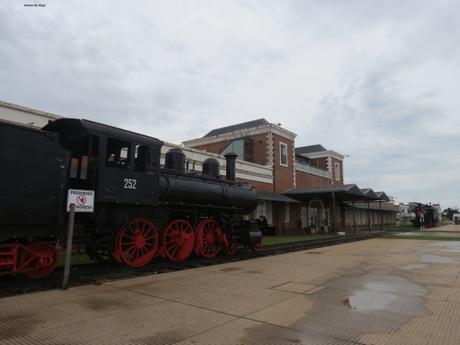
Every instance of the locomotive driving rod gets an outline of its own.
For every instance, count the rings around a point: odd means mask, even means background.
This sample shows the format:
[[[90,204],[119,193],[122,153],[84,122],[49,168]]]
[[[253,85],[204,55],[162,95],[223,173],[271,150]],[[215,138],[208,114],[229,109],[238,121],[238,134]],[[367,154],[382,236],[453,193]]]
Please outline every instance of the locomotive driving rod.
[[[75,208],[75,204],[71,203],[70,206],[70,211],[69,215],[68,226],[66,246],[66,250],[65,261],[63,281],[62,285],[62,289],[66,290],[68,287],[70,271],[71,258],[72,252],[73,232],[74,228]]]

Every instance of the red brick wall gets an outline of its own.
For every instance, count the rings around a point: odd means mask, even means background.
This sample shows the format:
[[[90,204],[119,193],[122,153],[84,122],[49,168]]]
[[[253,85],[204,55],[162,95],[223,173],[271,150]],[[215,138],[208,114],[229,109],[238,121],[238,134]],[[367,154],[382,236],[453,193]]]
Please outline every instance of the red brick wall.
[[[343,182],[343,162],[340,160],[333,158],[332,159],[332,177],[333,185],[337,185],[337,186],[345,184]],[[335,173],[336,166],[335,168],[335,163],[338,163],[340,168],[340,181],[337,181],[335,177]]]
[[[290,189],[294,188],[294,166],[295,162],[293,162],[294,148],[294,141],[290,139],[285,138],[275,134],[273,134],[273,150],[274,154],[273,158],[274,162],[274,170],[275,192],[280,193]],[[288,166],[280,166],[280,142],[287,144],[287,156]]]
[[[253,153],[254,155],[254,163],[264,165],[268,164],[267,143],[267,134],[259,134],[261,135],[256,135],[248,137],[253,140],[254,149]]]
[[[328,170],[328,168],[327,157],[322,157],[320,158],[315,158],[310,160],[310,165],[316,168],[324,170]]]
[[[237,180],[242,182],[246,182],[250,184],[256,188],[258,190],[268,192],[273,192],[273,184],[256,181],[249,180],[247,179],[237,178]]]
[[[296,187],[299,188],[305,188],[324,187],[332,185],[330,184],[330,179],[300,171],[296,170]]]

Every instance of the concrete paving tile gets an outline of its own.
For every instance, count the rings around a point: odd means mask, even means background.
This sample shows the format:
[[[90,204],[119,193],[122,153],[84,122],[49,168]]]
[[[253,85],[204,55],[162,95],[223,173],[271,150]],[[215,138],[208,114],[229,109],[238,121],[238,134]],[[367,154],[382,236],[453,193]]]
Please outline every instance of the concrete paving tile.
[[[254,320],[266,322],[268,323],[287,327],[293,324],[305,316],[313,307],[314,302],[307,296],[303,295],[298,295],[269,306],[246,316],[246,318]]]
[[[237,285],[219,289],[219,293],[214,293],[204,292],[174,299],[177,301],[200,307],[233,315],[243,316],[251,313],[283,300],[293,297],[295,294],[289,292],[258,288],[245,284]]]
[[[35,308],[30,310],[9,312],[3,313],[0,318],[0,340],[3,333],[8,333],[13,324],[21,324],[13,320],[24,320],[24,323],[38,324],[42,327],[57,327],[72,324],[78,322],[104,317],[116,313],[123,313],[138,308],[164,302],[163,300],[134,293],[118,289],[112,289],[107,291],[100,291],[90,295],[86,294],[82,295],[77,295],[73,300],[66,303],[52,304],[46,306],[46,308]]]
[[[142,344],[173,344],[181,340],[233,320],[230,316],[173,302],[169,302],[144,307],[121,313],[111,314],[104,317],[76,322],[65,326],[51,327],[39,323],[39,327],[31,329],[29,325],[22,327],[30,330],[26,335],[21,337],[26,343],[30,340],[37,341],[41,344]],[[14,334],[9,340],[18,340]],[[12,342],[12,344],[20,344],[20,342]]]
[[[273,289],[283,291],[298,293],[304,293],[311,290],[319,288],[318,287],[318,286],[301,283],[293,282],[289,282],[273,287]]]
[[[256,277],[240,277],[236,280],[234,277],[224,273],[208,272],[199,271],[192,275],[188,274],[178,275],[171,277],[161,277],[164,279],[153,279],[139,282],[135,280],[131,285],[126,282],[122,285],[123,289],[144,294],[155,297],[173,299],[202,292],[211,292],[239,283],[248,283],[258,278]]]
[[[0,299],[0,315],[11,312],[28,310],[38,308],[46,307],[58,304],[69,303],[79,298],[78,294],[70,291],[53,290],[55,291],[39,292],[9,297],[4,298]]]
[[[157,275],[146,276],[73,288],[67,291],[54,291],[0,299],[0,344],[16,345],[23,344],[138,344],[322,344],[354,345],[361,344],[386,345],[405,344],[429,344],[460,345],[460,267],[451,260],[460,260],[460,242],[444,243],[414,240],[374,239],[324,248]]]

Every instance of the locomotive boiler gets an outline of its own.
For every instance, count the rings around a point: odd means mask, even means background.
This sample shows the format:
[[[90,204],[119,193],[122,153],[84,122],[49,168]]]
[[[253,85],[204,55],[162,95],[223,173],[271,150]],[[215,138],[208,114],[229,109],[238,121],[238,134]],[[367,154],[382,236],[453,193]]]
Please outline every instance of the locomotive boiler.
[[[67,220],[66,201],[68,189],[95,191],[95,207],[93,213],[76,213],[75,237],[82,240],[89,255],[96,260],[114,260],[132,267],[140,267],[149,263],[158,255],[173,261],[185,261],[192,254],[211,258],[222,252],[232,254],[241,246],[256,248],[260,246],[261,234],[256,223],[243,219],[256,208],[257,194],[253,186],[235,181],[235,154],[226,154],[226,176],[221,176],[219,162],[211,157],[204,162],[202,172],[187,171],[185,154],[179,148],[168,150],[161,165],[161,150],[163,142],[155,138],[86,120],[60,119],[50,123],[41,130],[0,122],[0,179],[6,182],[0,195],[0,274],[24,273],[30,277],[44,277],[54,269],[57,260],[56,243],[63,242]]]

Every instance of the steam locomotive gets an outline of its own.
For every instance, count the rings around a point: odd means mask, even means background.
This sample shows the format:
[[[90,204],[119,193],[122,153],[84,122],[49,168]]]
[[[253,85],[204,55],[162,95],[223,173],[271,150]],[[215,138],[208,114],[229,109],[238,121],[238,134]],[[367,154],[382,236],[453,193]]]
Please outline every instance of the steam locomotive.
[[[233,255],[240,246],[258,249],[262,236],[257,223],[243,219],[256,208],[257,194],[253,186],[235,181],[235,154],[226,154],[226,177],[220,176],[219,162],[211,157],[204,161],[202,172],[186,172],[185,154],[179,149],[172,149],[166,152],[164,166],[160,165],[163,142],[155,138],[87,120],[71,119],[58,119],[39,130],[0,121],[0,180],[2,184],[0,196],[0,275],[22,273],[31,278],[45,277],[55,269],[58,254],[56,247],[66,236],[68,190],[94,191],[94,212],[75,214],[75,238],[83,240],[87,252],[93,259],[101,261],[113,259],[127,266],[142,267],[159,255],[173,261],[184,261],[192,254],[211,258],[223,251]]]
[[[413,203],[410,207],[409,210],[412,216],[411,221],[414,227],[421,228],[421,215],[423,215],[423,221],[424,227],[429,228],[435,227],[439,225],[440,215],[437,209],[430,204]]]

